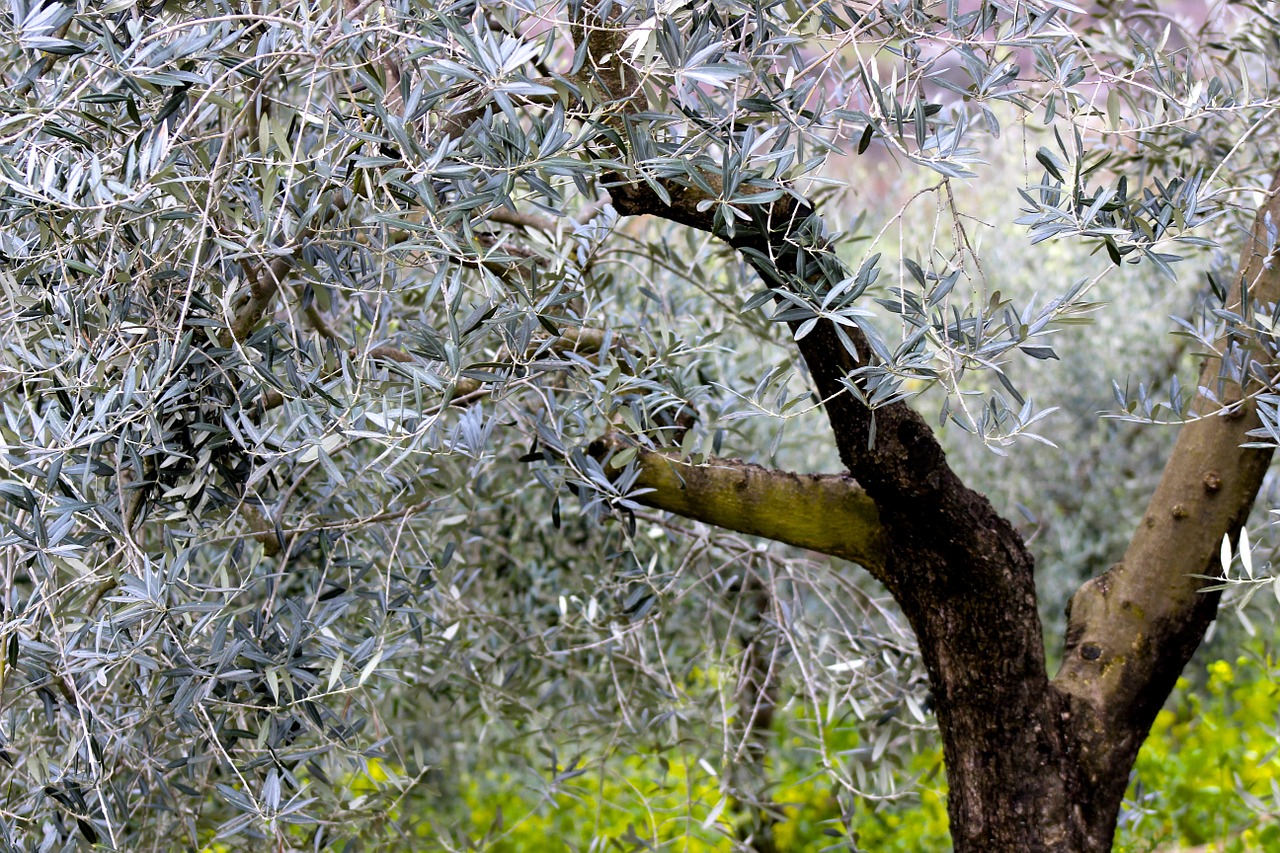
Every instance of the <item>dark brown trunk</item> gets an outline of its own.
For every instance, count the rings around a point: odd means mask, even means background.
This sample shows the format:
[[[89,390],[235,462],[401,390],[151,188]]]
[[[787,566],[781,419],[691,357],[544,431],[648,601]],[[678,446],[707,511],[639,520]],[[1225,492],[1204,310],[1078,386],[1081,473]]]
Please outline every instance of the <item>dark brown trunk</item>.
[[[874,572],[901,605],[916,634],[929,676],[944,749],[950,792],[948,808],[956,851],[1082,850],[1070,803],[1079,786],[1073,782],[1066,750],[1060,699],[1047,678],[1030,555],[1017,532],[981,495],[965,487],[946,463],[943,451],[921,417],[902,402],[871,411],[843,388],[843,381],[857,366],[872,363],[869,345],[856,331],[857,359],[843,348],[830,322],[819,322],[798,344],[825,405],[842,460],[877,506],[889,553],[885,566]],[[796,274],[839,279],[840,262],[823,249],[806,249],[805,222],[812,212],[803,205],[778,206],[768,221],[728,239],[771,287],[789,287]],[[696,210],[696,198],[672,186],[672,205],[663,204],[647,187],[629,185],[613,189],[614,204],[622,214],[652,213],[710,231],[706,215]]]
[[[889,406],[872,413],[847,394],[835,396],[852,362],[833,333],[816,330],[801,341],[801,350],[832,418],[842,425],[837,439],[846,465],[876,503],[891,555],[884,579],[915,632],[929,676],[944,753],[949,789],[948,811],[956,851],[1086,851],[1071,805],[1078,793],[1067,745],[1062,698],[1050,684],[1045,665],[1041,624],[1036,606],[1032,559],[1018,533],[983,496],[965,487],[946,464],[945,456],[919,415],[903,404]],[[873,417],[876,440],[868,448]]]

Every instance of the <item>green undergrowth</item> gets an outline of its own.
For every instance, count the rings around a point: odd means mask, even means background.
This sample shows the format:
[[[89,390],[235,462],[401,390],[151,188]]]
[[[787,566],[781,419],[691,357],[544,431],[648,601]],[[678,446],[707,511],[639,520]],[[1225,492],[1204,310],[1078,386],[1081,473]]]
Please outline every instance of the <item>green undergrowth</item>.
[[[1220,660],[1210,664],[1194,683],[1183,677],[1158,717],[1138,759],[1134,781],[1129,792],[1116,849],[1129,853],[1209,845],[1216,851],[1280,851],[1280,738],[1280,687],[1277,661],[1258,655],[1242,655],[1233,662]]]
[[[1132,853],[1204,845],[1226,851],[1280,850],[1280,822],[1272,817],[1280,814],[1280,738],[1277,733],[1280,693],[1275,663],[1262,657],[1244,655],[1233,661],[1216,660],[1192,682],[1183,677],[1158,717],[1138,759],[1117,838],[1116,850]],[[514,853],[546,849],[546,838],[561,839],[566,850],[630,850],[729,851],[735,827],[733,803],[723,800],[719,778],[699,761],[635,754],[562,783],[557,790],[539,789],[497,770],[467,778],[461,787],[474,827],[485,827],[472,838],[491,840],[486,849]],[[774,827],[779,851],[847,850],[850,829],[860,851],[949,851],[940,749],[899,759],[902,772],[922,778],[914,796],[884,803],[856,802],[848,825],[841,820],[840,801],[822,777],[805,777],[800,752],[783,749],[773,796],[788,818]],[[842,748],[856,748],[857,734],[844,731]]]
[[[371,761],[369,771],[347,780],[353,797],[383,796],[394,802],[379,832],[366,825],[357,849],[400,850],[483,850],[492,853],[532,853],[536,851],[680,851],[684,853],[729,853],[750,822],[750,814],[725,794],[724,768],[715,766],[715,753],[692,738],[675,747],[619,751],[606,760],[577,759],[554,767],[544,756],[494,755],[492,763],[456,773],[433,794],[393,789],[400,775],[386,762]],[[1178,683],[1139,755],[1117,834],[1116,851],[1143,853],[1195,847],[1226,853],[1280,850],[1280,701],[1279,664],[1257,653],[1218,661]],[[941,751],[935,747],[916,752],[890,750],[877,759],[892,766],[896,778],[917,780],[909,795],[878,802],[838,792],[825,775],[812,772],[821,762],[810,741],[795,732],[813,730],[803,715],[780,715],[770,760],[770,796],[783,818],[773,828],[777,851],[859,850],[880,853],[926,853],[949,850]],[[828,756],[856,755],[876,731],[864,724],[824,727],[822,734]]]
[[[563,771],[552,785],[545,778],[495,769],[466,778],[462,789],[476,846],[497,853],[522,853],[546,850],[548,838],[557,839],[557,849],[581,851],[610,850],[660,850],[726,853],[734,849],[733,839],[744,832],[750,818],[723,790],[721,776],[705,758],[667,753],[638,753],[600,763],[577,776]],[[854,802],[838,793],[824,775],[816,775],[796,758],[813,753],[797,738],[777,750],[770,798],[784,818],[772,826],[778,851],[848,850],[851,832],[859,851],[915,851],[948,848],[940,752],[934,749],[902,760],[888,755],[880,759],[898,762],[901,773],[922,779],[915,792],[898,800],[882,802],[855,801],[849,821],[843,820],[841,803]],[[850,731],[828,733],[828,749],[836,752],[857,750],[860,740]]]

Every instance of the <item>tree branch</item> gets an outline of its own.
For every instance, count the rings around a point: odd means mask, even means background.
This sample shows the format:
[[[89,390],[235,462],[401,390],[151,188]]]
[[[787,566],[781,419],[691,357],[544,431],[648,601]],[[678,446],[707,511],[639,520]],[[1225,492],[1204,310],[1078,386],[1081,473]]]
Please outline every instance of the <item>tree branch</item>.
[[[603,329],[570,326],[562,328],[558,337],[550,339],[540,338],[531,342],[529,354],[544,346],[556,354],[570,353],[591,354],[599,351],[607,337]],[[394,345],[381,344],[363,350],[350,346],[347,351],[349,356],[354,359],[363,357],[371,360],[396,364],[410,364],[418,362],[420,358]],[[465,406],[488,395],[488,391],[480,381],[463,377],[455,380],[447,406]],[[266,389],[253,405],[254,414],[261,414],[279,407],[285,403],[285,396],[275,389]],[[618,346],[626,346],[626,340],[616,335],[613,339]],[[425,410],[427,415],[440,411],[440,407]]]
[[[250,267],[248,296],[236,309],[228,328],[230,338],[235,341],[242,341],[247,338],[271,306],[280,287],[297,263],[298,255],[306,241],[315,236],[320,225],[326,224],[331,216],[346,209],[349,201],[339,195],[331,198],[327,211],[322,215],[319,225],[309,226],[296,236],[289,251],[278,255],[261,268]]]
[[[758,536],[858,563],[879,578],[885,565],[885,544],[875,504],[849,475],[800,474],[771,469],[738,460],[715,458],[700,466],[681,461],[675,455],[635,447],[640,474],[635,487],[651,490],[634,498],[645,505],[736,532]],[[593,441],[589,452],[598,458],[610,456],[627,446],[615,434]]]
[[[500,207],[491,210],[485,218],[490,221],[522,228],[538,230],[549,233],[554,233],[556,226],[556,221],[549,217],[520,211],[514,211]]]
[[[894,403],[871,410],[849,392],[846,382],[858,367],[876,362],[870,347],[858,329],[845,330],[859,352],[856,357],[841,344],[830,321],[823,320],[797,343],[826,409],[842,461],[880,509],[882,520],[888,506],[904,526],[917,529],[943,523],[942,516],[958,511],[966,517],[954,519],[961,532],[951,538],[956,547],[962,537],[991,526],[1009,538],[1009,546],[1024,554],[1026,578],[1030,579],[1031,561],[1013,527],[996,514],[984,497],[967,489],[947,464],[944,453],[925,420],[905,403]],[[755,225],[740,223],[732,237],[716,228],[713,211],[701,203],[709,199],[702,190],[666,180],[660,182],[671,200],[669,205],[646,183],[627,183],[610,187],[614,205],[621,215],[653,215],[712,233],[739,250],[768,286],[779,289],[790,288],[792,270],[807,269],[808,275],[834,282],[844,277],[844,266],[828,247],[806,245],[810,238],[802,233],[814,214],[808,204],[786,197],[769,205],[760,205]],[[886,565],[885,583],[901,602],[917,596],[920,579],[918,562],[905,561],[912,577],[895,578],[892,567]],[[1005,554],[999,553],[987,567],[982,561],[965,560],[952,567],[977,577],[989,568],[988,581],[1005,585]],[[968,514],[975,511],[983,515],[979,529]],[[924,541],[915,535],[901,541]],[[947,579],[947,584],[957,583],[957,575]]]
[[[1128,767],[1149,730],[1150,724],[1216,613],[1218,595],[1199,592],[1206,583],[1193,574],[1219,575],[1219,546],[1225,534],[1235,541],[1255,500],[1272,456],[1272,450],[1241,447],[1262,424],[1250,395],[1271,382],[1276,358],[1255,343],[1244,345],[1230,331],[1216,342],[1219,355],[1205,360],[1194,410],[1203,416],[1182,426],[1159,484],[1121,562],[1082,586],[1071,601],[1063,665],[1053,683],[1071,699],[1076,729],[1090,781],[1126,785],[1127,775],[1112,779],[1107,769],[1118,764]],[[1245,287],[1252,305],[1280,303],[1280,269],[1275,265],[1276,249],[1267,235],[1268,223],[1280,223],[1280,175],[1278,171],[1266,203],[1262,206],[1243,252],[1229,310],[1243,314],[1241,294]]]

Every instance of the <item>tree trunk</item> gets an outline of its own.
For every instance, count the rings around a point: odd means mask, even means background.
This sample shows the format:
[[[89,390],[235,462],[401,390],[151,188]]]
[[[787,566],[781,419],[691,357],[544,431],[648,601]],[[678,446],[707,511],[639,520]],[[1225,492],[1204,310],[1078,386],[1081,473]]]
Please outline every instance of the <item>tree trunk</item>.
[[[889,552],[883,578],[917,634],[933,690],[948,774],[951,829],[957,851],[1018,850],[1109,851],[1132,765],[1156,715],[1215,615],[1218,596],[1198,591],[1207,584],[1194,575],[1218,575],[1218,549],[1224,535],[1235,540],[1256,498],[1272,455],[1271,451],[1241,447],[1262,424],[1249,394],[1272,382],[1263,367],[1276,360],[1249,336],[1228,330],[1201,369],[1196,419],[1184,425],[1142,522],[1121,562],[1080,589],[1073,599],[1062,670],[1052,683],[1046,677],[1031,558],[1017,532],[982,497],[960,484],[920,415],[899,403],[871,413],[839,384],[856,366],[829,328],[800,340],[800,347],[828,410],[842,459],[876,505]],[[1245,247],[1228,309],[1247,315],[1245,305],[1280,302],[1280,275],[1267,223],[1280,220],[1280,172]],[[873,356],[855,335],[863,365]]]
[[[901,403],[870,412],[848,394],[838,394],[840,380],[853,366],[834,334],[810,335],[799,343],[834,424],[843,461],[876,504],[890,556],[881,578],[903,609],[915,633],[930,680],[947,769],[951,830],[956,851],[1059,851],[1100,849],[1086,844],[1072,807],[1080,789],[1073,767],[1062,696],[1051,686],[1046,669],[1031,557],[1018,533],[981,495],[965,487],[946,463],[942,450],[919,415]],[[874,419],[876,442],[869,448],[868,436]]]

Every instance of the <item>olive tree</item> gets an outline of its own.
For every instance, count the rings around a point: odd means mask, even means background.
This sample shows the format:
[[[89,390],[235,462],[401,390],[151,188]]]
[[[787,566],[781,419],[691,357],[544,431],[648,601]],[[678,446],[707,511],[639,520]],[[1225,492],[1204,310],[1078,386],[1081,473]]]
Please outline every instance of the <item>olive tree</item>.
[[[827,654],[797,627],[820,610],[838,624],[893,622],[841,561],[857,564],[892,596],[913,633],[930,695],[905,672],[894,690],[934,713],[944,752],[956,850],[1108,850],[1138,747],[1217,611],[1219,578],[1280,440],[1274,385],[1277,223],[1277,19],[1267,3],[1241,3],[1187,23],[1150,4],[1039,2],[438,2],[422,0],[10,2],[4,15],[0,145],[5,503],[3,729],[7,843],[36,850],[96,842],[121,850],[195,844],[242,835],[319,847],[349,830],[365,802],[321,793],[382,748],[413,752],[412,738],[450,738],[448,719],[393,726],[403,708],[460,680],[509,687],[503,701],[525,708],[571,694],[590,677],[556,643],[611,649],[609,675],[674,680],[629,642],[691,597],[712,622],[730,612],[740,648],[739,764],[761,774],[788,651],[801,665]],[[947,463],[938,428],[998,453],[1037,440],[1054,409],[1035,407],[1021,361],[1096,358],[1068,329],[1098,312],[1105,283],[1135,265],[1174,281],[1178,259],[1220,247],[1240,258],[1206,275],[1162,382],[1116,377],[1117,417],[1177,426],[1177,440],[1123,555],[1073,594],[1063,638],[1044,637],[1032,553],[1018,529]],[[1076,275],[1015,298],[986,256],[972,199],[995,186],[988,153],[1007,146],[1022,158],[1023,187],[999,205],[1039,250],[1067,242],[1095,252]],[[659,572],[637,521],[676,539],[691,529],[680,518],[710,524],[734,567],[780,566],[799,552],[758,549],[740,533],[839,559],[790,603],[756,571],[696,584],[698,554]],[[834,174],[857,186],[888,166],[932,178],[917,195],[937,200],[932,224],[880,206],[842,232],[850,201]],[[774,850],[767,801],[750,804],[747,774],[728,783],[744,849]],[[796,474],[772,466],[771,438],[805,414],[807,464],[844,467]],[[462,617],[485,609],[502,631],[458,654]],[[571,602],[528,565],[536,552],[582,583]],[[523,690],[520,645],[537,645],[553,686]],[[501,607],[475,592],[486,571],[508,586]],[[675,719],[623,706],[623,724],[643,728]],[[867,656],[913,651],[887,629]],[[1197,381],[1176,378],[1182,354],[1201,360]],[[654,281],[680,283],[678,306]],[[1089,346],[1124,347],[1123,331]]]

